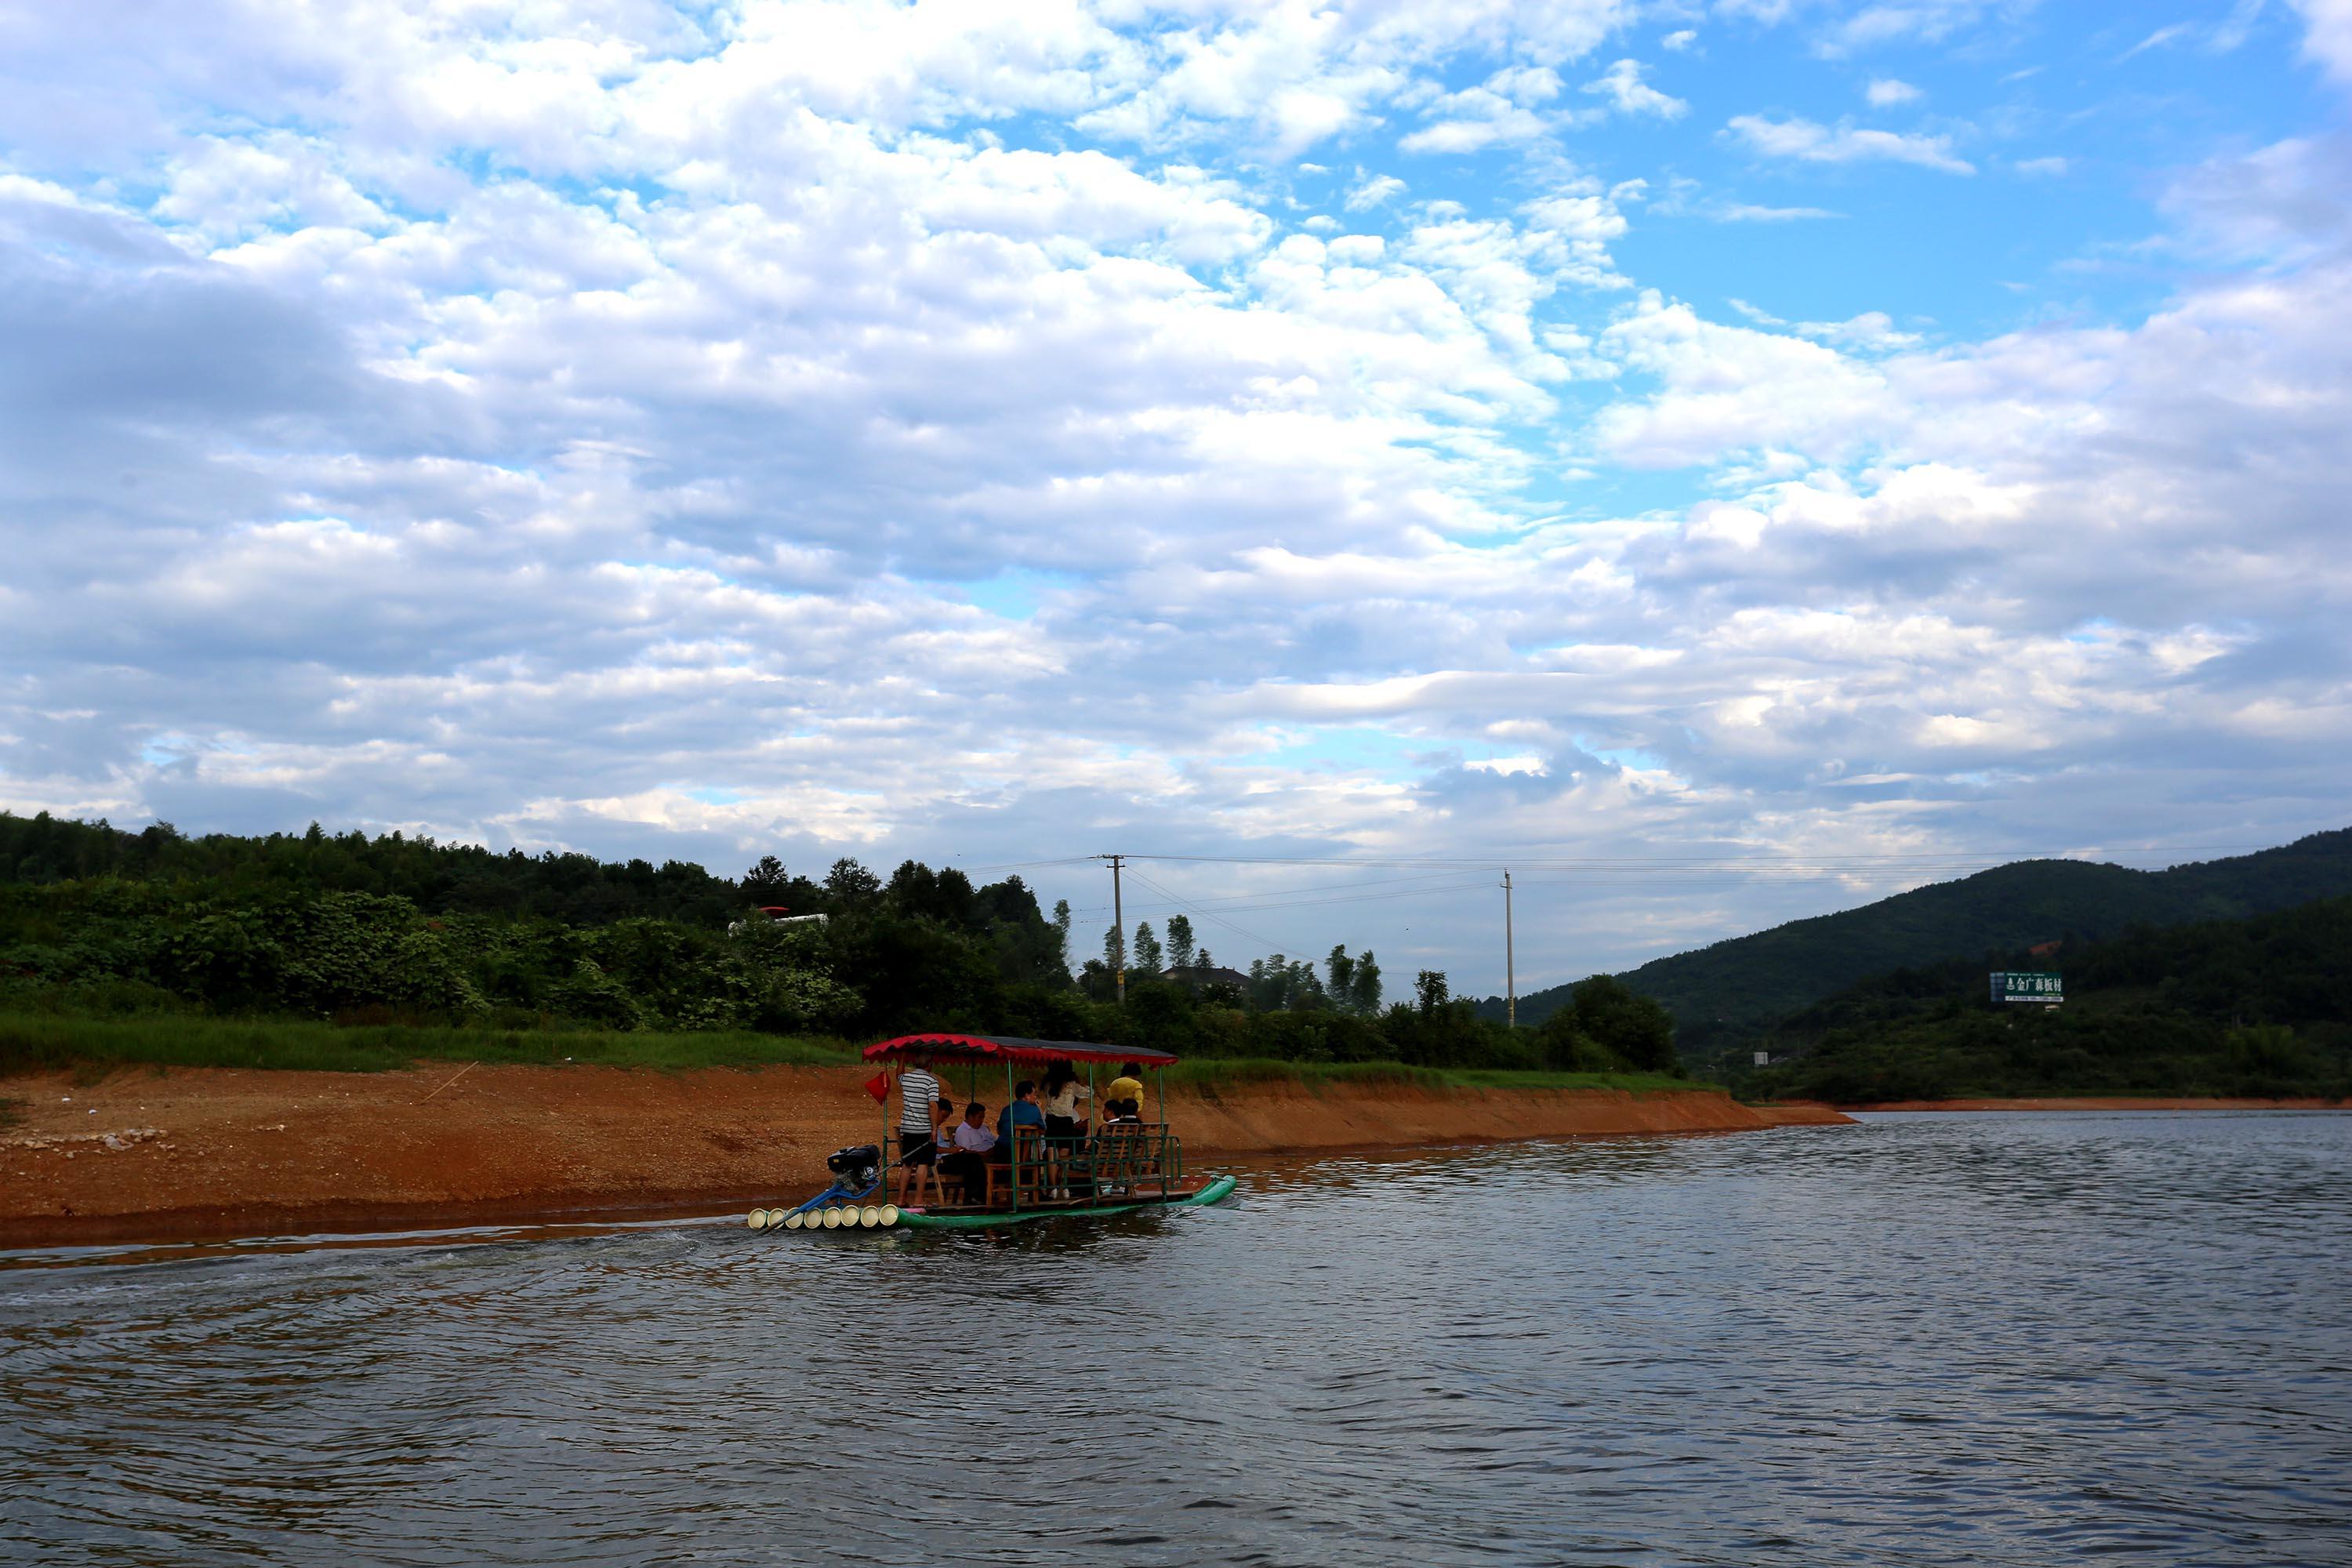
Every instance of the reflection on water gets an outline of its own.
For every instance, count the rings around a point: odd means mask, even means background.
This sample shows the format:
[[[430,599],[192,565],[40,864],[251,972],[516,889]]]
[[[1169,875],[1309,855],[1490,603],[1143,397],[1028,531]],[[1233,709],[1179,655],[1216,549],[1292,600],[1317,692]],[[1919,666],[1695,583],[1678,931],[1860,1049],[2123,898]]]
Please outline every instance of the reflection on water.
[[[1267,1172],[1223,1210],[1040,1226],[1004,1235],[756,1237],[733,1221],[366,1238],[372,1245],[23,1255],[0,1278],[0,1556],[27,1561],[485,1563],[885,1562],[1824,1563],[2018,1563],[2126,1554],[2158,1563],[2352,1562],[2352,1116],[2213,1114],[1881,1117],[1860,1128],[1511,1146],[1429,1157],[1338,1160]]]

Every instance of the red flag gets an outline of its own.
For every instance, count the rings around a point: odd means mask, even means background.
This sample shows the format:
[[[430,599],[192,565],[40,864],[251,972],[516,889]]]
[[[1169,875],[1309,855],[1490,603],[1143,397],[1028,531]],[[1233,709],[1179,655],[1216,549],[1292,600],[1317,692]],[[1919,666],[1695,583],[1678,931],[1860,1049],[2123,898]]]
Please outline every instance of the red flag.
[[[886,1070],[877,1074],[865,1083],[864,1088],[878,1103],[887,1103],[890,1081],[889,1076]]]

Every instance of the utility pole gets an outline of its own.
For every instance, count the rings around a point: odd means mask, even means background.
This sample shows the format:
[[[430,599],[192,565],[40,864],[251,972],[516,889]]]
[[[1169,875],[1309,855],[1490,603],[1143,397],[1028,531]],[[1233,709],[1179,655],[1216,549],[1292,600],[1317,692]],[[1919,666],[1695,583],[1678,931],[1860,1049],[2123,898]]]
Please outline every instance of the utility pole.
[[[1506,896],[1507,989],[1507,1019],[1508,1026],[1516,1028],[1515,959],[1512,918],[1512,887],[1511,873],[1506,868],[1501,885]]]
[[[1114,880],[1114,929],[1118,936],[1116,950],[1115,988],[1117,1004],[1123,1007],[1126,984],[1125,963],[1127,937],[1124,930],[1120,879],[1123,856],[1114,854],[1101,858],[1108,860]]]

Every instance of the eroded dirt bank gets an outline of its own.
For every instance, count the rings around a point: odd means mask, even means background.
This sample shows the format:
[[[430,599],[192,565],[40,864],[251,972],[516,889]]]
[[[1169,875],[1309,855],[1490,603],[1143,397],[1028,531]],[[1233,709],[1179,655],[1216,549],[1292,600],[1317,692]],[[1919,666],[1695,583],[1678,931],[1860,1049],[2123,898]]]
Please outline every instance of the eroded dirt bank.
[[[879,1136],[882,1115],[861,1087],[868,1069],[802,1068],[663,1073],[597,1067],[436,1067],[382,1074],[124,1069],[90,1087],[61,1075],[0,1079],[0,1097],[22,1101],[20,1124],[0,1131],[0,1245],[358,1229],[782,1201],[821,1186],[825,1154]],[[1586,1134],[1724,1131],[1848,1120],[1821,1106],[1751,1110],[1711,1091],[1637,1096],[1615,1091],[1418,1090],[1396,1087],[1310,1089],[1277,1083],[1171,1096],[1169,1110],[1192,1157]]]

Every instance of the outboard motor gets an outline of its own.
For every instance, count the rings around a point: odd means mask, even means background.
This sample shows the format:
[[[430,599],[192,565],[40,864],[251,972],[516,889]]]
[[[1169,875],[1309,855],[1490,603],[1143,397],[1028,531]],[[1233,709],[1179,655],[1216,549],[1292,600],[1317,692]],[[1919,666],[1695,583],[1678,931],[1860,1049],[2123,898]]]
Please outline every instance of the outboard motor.
[[[826,1162],[827,1168],[835,1176],[835,1185],[846,1192],[862,1192],[873,1186],[880,1178],[882,1151],[877,1145],[866,1144],[841,1149],[829,1156]]]

